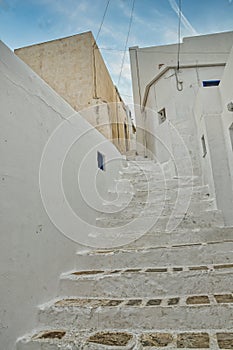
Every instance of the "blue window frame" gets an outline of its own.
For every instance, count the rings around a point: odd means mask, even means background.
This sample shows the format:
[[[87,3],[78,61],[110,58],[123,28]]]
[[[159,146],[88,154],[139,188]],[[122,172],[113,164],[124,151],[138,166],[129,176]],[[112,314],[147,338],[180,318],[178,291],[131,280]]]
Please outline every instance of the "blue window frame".
[[[105,171],[105,158],[103,154],[98,151],[97,152],[97,156],[98,168],[102,170],[103,171]]]
[[[218,86],[220,82],[220,80],[207,80],[202,82],[204,88],[205,87]]]

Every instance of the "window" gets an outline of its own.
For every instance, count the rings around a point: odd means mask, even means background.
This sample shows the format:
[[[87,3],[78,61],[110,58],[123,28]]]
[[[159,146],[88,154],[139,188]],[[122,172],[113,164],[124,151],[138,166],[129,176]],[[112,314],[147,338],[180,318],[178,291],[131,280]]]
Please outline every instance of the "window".
[[[205,144],[205,139],[204,134],[201,138],[202,147],[203,153],[203,159],[206,155],[207,153],[206,142]]]
[[[220,84],[220,80],[207,80],[202,82],[204,88],[205,87],[218,86]]]
[[[233,122],[229,128],[230,137],[232,149],[233,151]]]
[[[97,156],[98,168],[102,170],[103,171],[105,171],[105,156],[101,153],[98,151],[97,152]]]
[[[159,124],[162,124],[166,119],[166,112],[164,107],[163,109],[158,112]]]
[[[125,144],[126,152],[129,151],[128,135],[128,129],[126,123],[124,123],[124,130]]]

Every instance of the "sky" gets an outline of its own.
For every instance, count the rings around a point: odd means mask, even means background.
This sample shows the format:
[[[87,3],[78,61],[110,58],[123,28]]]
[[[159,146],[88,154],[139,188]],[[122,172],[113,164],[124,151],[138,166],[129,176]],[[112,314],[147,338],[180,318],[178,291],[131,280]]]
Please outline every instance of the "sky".
[[[178,0],[110,0],[108,4],[108,0],[0,0],[0,39],[8,46],[13,49],[76,34],[90,30],[96,38],[99,31],[97,42],[114,83],[117,87],[126,103],[132,103],[132,97],[131,80],[128,47],[136,46],[143,47],[178,43]],[[181,35],[182,37],[220,32],[233,30],[233,0],[182,0]],[[99,33],[100,27],[107,4],[107,12]],[[129,31],[131,13],[134,4],[131,27]],[[125,47],[127,48],[123,66],[122,65]]]

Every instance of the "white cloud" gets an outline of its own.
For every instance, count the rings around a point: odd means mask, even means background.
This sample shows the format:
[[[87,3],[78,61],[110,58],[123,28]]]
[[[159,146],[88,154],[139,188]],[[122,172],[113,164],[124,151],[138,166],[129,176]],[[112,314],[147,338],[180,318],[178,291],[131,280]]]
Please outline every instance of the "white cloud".
[[[198,33],[191,24],[188,20],[181,11],[181,21],[184,26],[187,30],[189,30],[192,35],[198,35]],[[175,0],[169,0],[169,2],[172,8],[179,17],[180,12],[179,9],[179,8]]]
[[[159,25],[155,22],[151,22],[142,18],[142,17],[135,13],[135,11],[134,10],[133,19],[133,24],[136,25],[140,25],[140,28],[144,28],[144,30],[147,29],[151,31],[155,29],[158,29]],[[117,2],[125,17],[130,18],[131,16],[131,8],[127,5],[121,1],[119,3]],[[157,9],[153,8],[152,11],[155,16],[163,16]]]
[[[168,44],[169,43],[177,42],[177,31],[173,30],[168,29],[164,30],[164,45]]]
[[[98,46],[103,49],[101,52],[114,82],[117,86],[120,73],[129,20],[131,13],[131,7],[132,1],[127,1],[119,0],[115,2],[112,2],[103,25],[98,41]],[[93,3],[89,0],[68,0],[65,2],[62,0],[36,0],[42,2],[49,7],[53,11],[63,16],[63,27],[69,28],[69,33],[90,30],[95,34],[98,30],[103,13],[103,6],[100,6],[102,0],[99,0]],[[162,13],[155,7],[152,12],[155,20],[150,21],[143,17],[136,7],[133,16],[132,28],[129,39],[129,47],[134,45],[145,46],[145,33],[148,33],[146,45],[157,45],[159,39],[161,44],[166,44],[177,40],[177,32],[174,20],[167,18],[166,14]],[[130,69],[129,55],[127,51],[121,75],[120,82],[118,88],[123,98],[127,102],[132,102],[131,74]],[[198,34],[183,14],[182,13],[182,22],[187,30],[193,34]],[[112,16],[113,9],[121,14],[119,23],[113,20],[109,21]],[[178,13],[178,7],[175,0],[169,0],[174,11]],[[153,42],[153,38],[157,38],[157,41]],[[108,51],[107,48],[114,49]],[[49,25],[49,22],[44,23]]]

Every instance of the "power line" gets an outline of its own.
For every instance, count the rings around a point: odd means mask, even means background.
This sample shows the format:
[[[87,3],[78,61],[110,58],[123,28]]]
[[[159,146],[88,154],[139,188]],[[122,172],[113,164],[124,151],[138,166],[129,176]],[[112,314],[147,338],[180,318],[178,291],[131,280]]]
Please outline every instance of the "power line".
[[[122,60],[120,72],[118,80],[118,86],[119,86],[121,78],[123,68],[125,60],[126,53],[128,44],[129,37],[131,29],[133,17],[135,2],[135,0],[133,0],[131,12],[130,18],[128,31],[127,35],[126,40],[124,51],[123,57]]]
[[[103,25],[104,21],[108,8],[110,1],[111,0],[108,0],[106,4],[106,5],[102,19],[100,25],[96,38],[94,41],[92,48],[93,50],[93,83],[94,85],[93,98],[98,98],[97,93],[97,81],[96,66],[96,62],[95,51],[97,48],[97,41]]]
[[[95,40],[96,40],[97,43],[98,38],[102,28],[105,18],[108,8],[110,1],[111,0],[108,0],[106,5],[102,20],[100,26]]]
[[[132,98],[134,96],[130,95],[124,94],[121,93],[121,96],[124,96]]]
[[[181,39],[181,23],[182,13],[181,9],[182,5],[182,0],[179,0],[179,10],[178,15],[179,19],[178,24],[178,44],[177,61],[177,71],[179,71],[180,63],[180,55]]]
[[[117,49],[113,48],[99,47],[99,50],[113,51],[120,52],[124,52],[124,49]]]

